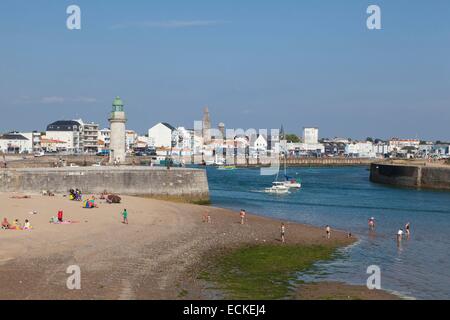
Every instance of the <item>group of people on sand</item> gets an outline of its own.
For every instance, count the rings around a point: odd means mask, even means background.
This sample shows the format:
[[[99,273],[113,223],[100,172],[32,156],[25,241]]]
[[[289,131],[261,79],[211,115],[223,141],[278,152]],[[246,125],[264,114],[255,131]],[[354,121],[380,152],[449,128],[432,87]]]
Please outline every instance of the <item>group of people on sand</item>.
[[[25,221],[23,225],[20,223],[19,219],[15,219],[11,224],[6,217],[5,217],[2,222],[1,227],[2,230],[31,230],[32,228],[30,221],[27,218]]]
[[[78,188],[76,189],[70,189],[69,192],[69,199],[71,200],[78,201],[82,201],[82,192]]]
[[[246,214],[246,210],[242,209],[239,211],[240,223],[241,225],[245,225],[247,221]],[[284,223],[281,223],[280,230],[280,239],[282,243],[285,243],[285,239],[286,227]],[[212,223],[212,221],[210,213],[207,211],[206,211],[203,216],[202,219],[203,223]]]

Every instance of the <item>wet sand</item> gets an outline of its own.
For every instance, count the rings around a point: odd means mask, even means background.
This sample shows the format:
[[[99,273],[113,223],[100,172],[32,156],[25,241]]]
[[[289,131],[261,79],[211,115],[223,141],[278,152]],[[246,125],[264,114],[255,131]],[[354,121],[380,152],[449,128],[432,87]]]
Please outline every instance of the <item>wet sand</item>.
[[[54,197],[34,195],[29,199],[12,199],[13,194],[0,194],[0,218],[7,217],[11,223],[16,218],[22,222],[29,218],[34,229],[30,231],[0,230],[0,299],[206,299],[211,298],[209,290],[205,290],[207,284],[197,279],[197,273],[210,254],[246,244],[280,243],[279,236],[280,221],[248,214],[246,225],[240,225],[239,213],[224,209],[133,197],[122,197],[122,204],[109,204],[97,199],[98,209],[83,209],[81,202],[71,201],[59,194]],[[324,244],[344,246],[352,242],[345,233],[334,232],[331,240],[326,240],[324,229],[289,222],[286,227],[286,243],[307,244]],[[78,265],[81,270],[81,290],[69,290],[66,286],[67,279],[70,275],[65,272],[70,265]],[[58,210],[64,210],[64,219],[79,222],[71,225],[57,225],[49,223],[50,218],[57,215]],[[122,224],[120,214],[125,207],[129,213],[129,225]],[[212,223],[203,223],[204,212],[210,212]],[[37,215],[30,215],[31,211],[37,211]]]

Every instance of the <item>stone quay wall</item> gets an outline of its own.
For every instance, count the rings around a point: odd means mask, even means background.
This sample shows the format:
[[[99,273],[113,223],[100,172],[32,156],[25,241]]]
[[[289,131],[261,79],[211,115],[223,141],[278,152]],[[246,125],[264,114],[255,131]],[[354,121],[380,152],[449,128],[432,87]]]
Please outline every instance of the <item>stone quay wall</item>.
[[[396,186],[418,188],[431,189],[450,190],[450,166],[444,165],[403,164],[389,163],[372,163],[370,170],[370,180],[373,182]]]
[[[0,192],[40,193],[44,190],[59,194],[66,194],[72,188],[79,188],[84,194],[105,192],[126,195],[149,197],[195,203],[209,203],[209,190],[206,171],[198,169],[174,168],[168,169],[155,167],[138,167],[124,166],[122,167],[74,167],[52,168],[32,168],[0,169]]]

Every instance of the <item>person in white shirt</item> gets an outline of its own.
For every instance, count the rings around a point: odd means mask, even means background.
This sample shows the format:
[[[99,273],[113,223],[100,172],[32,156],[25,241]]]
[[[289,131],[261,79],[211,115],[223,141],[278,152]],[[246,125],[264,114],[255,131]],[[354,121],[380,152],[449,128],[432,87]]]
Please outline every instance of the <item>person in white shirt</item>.
[[[326,238],[329,239],[331,238],[331,229],[329,225],[327,225],[326,228]]]
[[[402,229],[399,229],[397,233],[397,240],[399,243],[402,239],[404,233]]]

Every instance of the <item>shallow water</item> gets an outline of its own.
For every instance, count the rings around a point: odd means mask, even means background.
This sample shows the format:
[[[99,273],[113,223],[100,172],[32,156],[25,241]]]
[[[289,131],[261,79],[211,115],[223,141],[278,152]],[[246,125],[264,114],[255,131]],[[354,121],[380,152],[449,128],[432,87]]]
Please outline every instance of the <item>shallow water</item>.
[[[358,243],[341,251],[342,255],[331,263],[319,264],[314,277],[326,280],[343,281],[352,284],[365,284],[368,276],[366,272],[368,265],[378,265],[381,269],[381,283],[382,289],[393,291],[405,296],[422,299],[450,299],[450,202],[450,192],[429,191],[395,188],[371,183],[368,178],[370,172],[364,167],[349,167],[345,168],[288,168],[288,175],[302,180],[303,188],[286,195],[274,195],[261,192],[270,185],[274,177],[260,175],[259,169],[239,169],[232,171],[223,171],[212,168],[207,169],[212,201],[213,205],[237,210],[244,208],[249,212],[323,227],[328,224],[334,228],[352,232],[360,239]],[[395,235],[399,228],[404,228],[407,221],[411,223],[411,237],[398,247]],[[373,216],[377,220],[376,230],[373,234],[368,231],[367,220]]]

